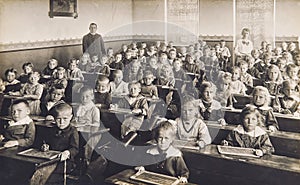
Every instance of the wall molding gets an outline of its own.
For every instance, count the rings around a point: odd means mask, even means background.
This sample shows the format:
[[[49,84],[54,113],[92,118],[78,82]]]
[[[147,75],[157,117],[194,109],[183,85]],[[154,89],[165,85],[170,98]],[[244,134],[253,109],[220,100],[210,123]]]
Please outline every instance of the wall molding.
[[[83,38],[66,38],[62,39],[37,41],[33,41],[14,43],[6,43],[4,44],[0,43],[0,53],[7,52],[27,50],[40,49],[50,48],[57,47],[73,46],[77,46],[81,45],[82,39]],[[138,41],[145,41],[154,40],[152,41],[159,40],[164,40],[164,36],[162,35],[137,34],[135,35],[131,35],[109,36],[103,36],[104,42],[108,43],[110,42],[129,41],[127,40]],[[227,35],[200,35],[198,40],[213,41],[218,41],[222,39],[226,41],[232,42],[233,40],[233,36]],[[299,36],[276,36],[276,43],[283,42],[283,41],[288,42],[296,42],[297,45],[299,45]]]

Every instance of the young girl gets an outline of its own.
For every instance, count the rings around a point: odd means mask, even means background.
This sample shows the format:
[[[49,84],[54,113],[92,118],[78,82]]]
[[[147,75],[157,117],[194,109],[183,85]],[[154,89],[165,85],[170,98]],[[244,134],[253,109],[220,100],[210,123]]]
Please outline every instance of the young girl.
[[[100,112],[98,108],[95,105],[93,101],[94,101],[94,92],[93,88],[85,86],[80,89],[80,91],[81,103],[78,108],[75,115],[76,116],[75,118],[77,122],[77,124],[82,125],[89,125],[94,127],[95,128],[99,128],[100,126]]]
[[[235,66],[234,66],[232,70],[232,80],[230,85],[231,87],[231,93],[234,94],[240,94],[245,95],[245,93],[247,89],[245,85],[240,80],[241,73],[241,69],[239,67]]]
[[[184,99],[182,110],[182,117],[175,120],[177,124],[177,133],[178,139],[182,140],[186,140],[196,142],[199,147],[202,148],[211,143],[211,138],[207,127],[205,123],[200,119],[199,118],[199,111],[197,103],[192,97],[188,96],[187,95]]]
[[[45,70],[42,71],[42,76],[45,77],[51,77],[56,71],[56,69],[58,65],[58,61],[55,59],[50,59],[47,64],[47,67],[43,69]]]
[[[145,97],[148,98],[157,99],[158,97],[158,91],[156,86],[154,84],[153,86],[154,76],[151,71],[145,71],[144,73],[143,82],[141,90],[141,94]]]
[[[253,66],[255,65],[255,59],[253,57],[249,56],[250,57],[246,57],[246,60],[248,64],[249,68],[247,72],[253,77],[260,79],[261,77],[259,70],[255,68],[257,67]]]
[[[141,95],[141,84],[138,82],[133,82],[129,83],[129,96],[126,96],[118,102],[118,107],[123,108],[131,109],[133,113],[133,115],[127,115],[121,126],[121,137],[125,137],[128,133],[133,132],[134,132],[140,129],[144,120],[144,117],[148,115],[148,104],[146,98]]]
[[[287,64],[286,58],[285,60],[283,57],[279,57],[277,60],[276,65],[277,65],[279,69],[283,80],[289,79],[288,78],[286,70]]]
[[[27,99],[30,107],[30,110],[31,114],[35,115],[39,115],[40,113],[40,100],[42,96],[43,92],[43,85],[39,84],[38,82],[40,78],[40,74],[38,72],[34,72],[29,74],[29,82],[25,84],[24,85],[18,92],[11,92],[8,94],[13,95],[17,95],[22,96]]]
[[[126,67],[125,69],[124,78],[125,83],[126,82],[138,81],[142,80],[143,74],[143,70],[142,72],[141,67],[138,61],[136,60],[138,59],[134,59],[129,66],[128,64],[127,66],[127,70],[126,71]]]
[[[285,114],[292,114],[299,117],[300,115],[300,98],[298,93],[295,92],[295,86],[289,81],[284,81],[282,85],[282,92],[284,95],[284,97],[279,99],[279,108],[277,108],[277,112],[279,112]],[[298,96],[296,95],[298,94]],[[275,108],[274,109],[275,111]]]
[[[23,64],[22,68],[24,72],[24,73],[21,74],[18,79],[19,80],[21,84],[27,83],[29,78],[29,74],[33,72],[33,68],[34,66],[31,62],[27,62]]]
[[[153,56],[154,57],[150,57],[149,59],[149,63],[148,67],[147,64],[145,70],[149,70],[152,71],[153,74],[157,79],[159,75],[159,71],[161,70],[161,66],[158,62],[157,57]]]
[[[90,65],[91,61],[89,53],[83,53],[83,54],[80,59],[80,63],[79,61],[78,67],[81,71],[88,72],[88,66]]]
[[[264,81],[263,86],[267,88],[270,94],[274,96],[278,95],[283,80],[282,79],[281,74],[279,68],[275,65],[273,64],[267,69],[265,83]]]
[[[252,94],[253,98],[252,103],[252,105],[256,106],[257,110],[259,111],[262,116],[263,121],[262,122],[262,126],[269,130],[269,131],[273,132],[279,129],[278,124],[278,123],[273,113],[273,109],[269,106],[270,102],[270,95],[268,89],[262,86],[256,86],[253,91]]]
[[[261,115],[255,107],[251,106],[250,106],[243,108],[240,118],[242,125],[238,125],[227,137],[223,142],[223,144],[232,146],[248,148],[252,148],[256,150],[254,150],[255,155],[259,156],[263,156],[265,154],[270,154],[274,152],[274,147],[273,147],[268,135],[260,126],[261,122]]]
[[[299,71],[299,67],[294,64],[290,64],[287,66],[287,70],[286,68],[288,79],[286,79],[292,83],[290,84],[294,84],[295,86],[295,90],[298,92],[300,92],[300,80],[298,76]]]
[[[197,102],[199,107],[200,107],[200,113],[204,120],[207,120],[218,121],[220,124],[225,125],[226,123],[224,119],[223,120],[224,114],[221,109],[222,108],[221,103],[215,100],[214,98],[216,91],[216,89],[211,82],[204,82],[200,85],[199,92],[200,98]]]
[[[147,155],[145,156],[149,161],[153,161],[154,164],[147,166],[143,167],[139,167],[138,170],[147,170],[171,176],[178,177],[181,183],[186,183],[189,176],[189,171],[182,156],[181,151],[174,147],[172,144],[175,139],[176,135],[176,130],[171,123],[166,121],[159,124],[159,125],[155,130],[154,138],[157,144],[156,146],[147,150]]]
[[[68,68],[66,73],[67,79],[72,80],[78,80],[83,81],[84,79],[84,78],[81,71],[78,67],[78,59],[77,61],[74,57],[72,60],[71,58],[68,64]]]
[[[5,70],[5,81],[3,82],[5,86],[5,90],[4,93],[9,93],[7,92],[13,91],[11,92],[19,91],[21,87],[20,81],[16,79],[17,75],[17,70],[13,68],[12,68]]]
[[[239,66],[241,70],[241,72],[240,81],[243,82],[246,87],[251,88],[253,87],[253,77],[248,73],[247,72],[249,68],[248,67],[248,63],[246,61],[242,60],[241,62],[240,60]]]

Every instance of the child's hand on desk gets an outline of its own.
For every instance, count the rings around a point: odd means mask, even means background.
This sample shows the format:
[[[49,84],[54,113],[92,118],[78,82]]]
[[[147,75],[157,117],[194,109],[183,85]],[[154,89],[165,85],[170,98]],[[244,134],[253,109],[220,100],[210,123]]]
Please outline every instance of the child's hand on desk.
[[[220,143],[222,144],[220,145],[227,146],[229,145],[228,142],[229,141],[224,140]]]
[[[142,112],[142,110],[140,109],[134,109],[133,108],[132,113],[137,114],[141,114]]]
[[[255,149],[255,155],[259,156],[259,157],[263,156],[263,151],[259,149]]]
[[[181,183],[188,183],[188,181],[186,177],[179,177],[180,184]]]
[[[271,132],[275,132],[277,130],[275,126],[271,125],[269,127],[268,125],[268,130]]]
[[[19,144],[17,140],[11,140],[13,141],[9,141],[4,144],[4,147],[8,148],[16,146],[20,145]]]
[[[64,161],[70,158],[70,152],[68,150],[64,150],[66,151],[61,152],[59,156],[60,156],[61,161]]]
[[[2,142],[5,138],[3,135],[0,135],[0,142]]]
[[[142,166],[137,166],[139,167],[135,167],[134,169],[139,172],[145,171],[145,168]]]
[[[205,146],[205,142],[203,141],[198,141],[197,144],[200,148],[204,148]]]
[[[222,118],[218,120],[218,123],[222,126],[226,126],[227,124],[225,120],[225,119]]]

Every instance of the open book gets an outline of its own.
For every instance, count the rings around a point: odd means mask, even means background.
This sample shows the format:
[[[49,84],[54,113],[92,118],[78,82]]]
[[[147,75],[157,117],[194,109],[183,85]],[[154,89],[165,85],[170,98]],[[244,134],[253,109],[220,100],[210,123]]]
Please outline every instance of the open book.
[[[180,183],[179,179],[175,177],[170,176],[157,173],[146,171],[140,171],[130,177],[130,179],[146,183],[156,185],[176,185]]]
[[[50,160],[59,157],[57,156],[61,153],[60,151],[56,151],[52,150],[46,151],[44,152],[37,149],[31,148],[29,149],[28,149],[18,153],[18,155],[20,155],[24,156],[37,158],[48,159]]]

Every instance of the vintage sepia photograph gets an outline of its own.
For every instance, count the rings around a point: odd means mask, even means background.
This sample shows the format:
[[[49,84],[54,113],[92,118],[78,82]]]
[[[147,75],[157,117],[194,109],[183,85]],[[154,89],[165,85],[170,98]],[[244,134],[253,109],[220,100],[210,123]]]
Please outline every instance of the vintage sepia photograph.
[[[0,185],[215,185],[296,185],[300,180],[300,0],[0,0]]]

